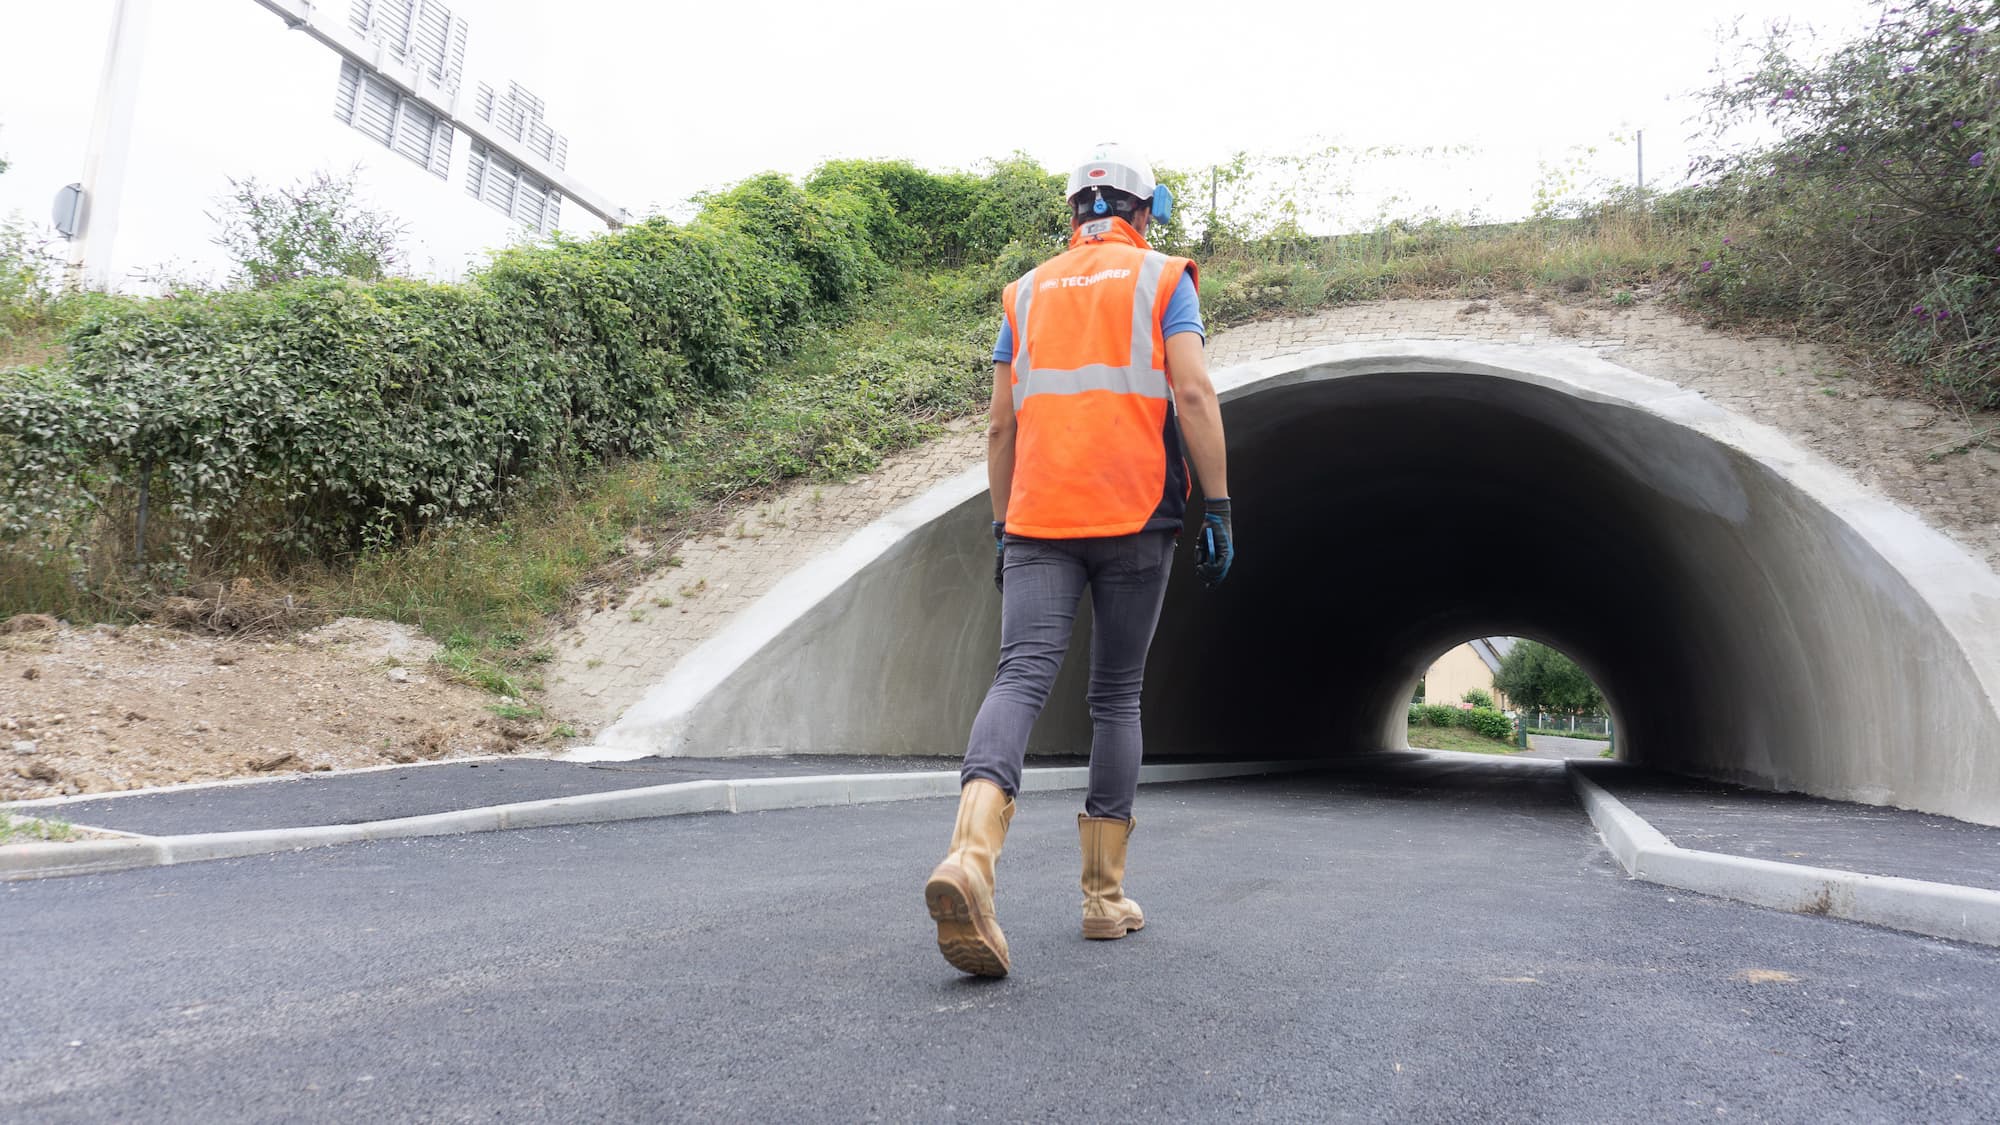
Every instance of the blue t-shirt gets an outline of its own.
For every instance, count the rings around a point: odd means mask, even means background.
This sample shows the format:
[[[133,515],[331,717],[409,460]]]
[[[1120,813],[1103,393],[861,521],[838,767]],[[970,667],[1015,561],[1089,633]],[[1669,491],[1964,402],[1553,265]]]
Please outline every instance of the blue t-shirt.
[[[1193,274],[1185,271],[1168,303],[1162,327],[1162,339],[1189,332],[1205,335],[1205,329],[1200,310],[1197,288]],[[994,363],[1011,363],[1015,353],[1015,344],[1011,325],[1003,315],[993,354]]]

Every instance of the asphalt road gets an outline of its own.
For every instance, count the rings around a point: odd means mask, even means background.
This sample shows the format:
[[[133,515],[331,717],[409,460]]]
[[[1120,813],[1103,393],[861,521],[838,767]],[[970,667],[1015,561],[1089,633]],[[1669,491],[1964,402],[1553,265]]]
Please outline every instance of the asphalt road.
[[[1598,760],[1609,744],[1605,741],[1530,734],[1528,740],[1530,749],[1517,753],[1515,757],[1559,760],[1578,759]]]
[[[1017,971],[1001,982],[964,979],[937,958],[919,887],[949,834],[952,805],[941,801],[649,821],[361,845],[107,876],[9,884],[0,889],[0,945],[7,985],[0,1017],[0,1121],[913,1120],[1171,1119],[1495,1121],[1990,1121],[2000,1117],[2000,951],[1769,911],[1626,881],[1603,850],[1560,776],[1501,763],[1333,781],[1297,778],[1142,789],[1128,887],[1147,909],[1149,928],[1123,942],[1085,943],[1077,933],[1075,793],[1036,795],[1022,806],[1002,862],[1000,904]]]

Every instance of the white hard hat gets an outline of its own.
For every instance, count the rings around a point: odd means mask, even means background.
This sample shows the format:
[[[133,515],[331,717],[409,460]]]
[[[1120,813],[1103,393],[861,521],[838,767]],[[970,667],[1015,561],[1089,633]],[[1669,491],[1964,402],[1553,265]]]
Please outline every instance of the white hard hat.
[[[1074,168],[1069,176],[1066,197],[1072,199],[1084,190],[1094,187],[1116,189],[1146,201],[1153,199],[1156,180],[1148,162],[1134,150],[1116,143],[1104,143],[1096,146],[1085,160]]]

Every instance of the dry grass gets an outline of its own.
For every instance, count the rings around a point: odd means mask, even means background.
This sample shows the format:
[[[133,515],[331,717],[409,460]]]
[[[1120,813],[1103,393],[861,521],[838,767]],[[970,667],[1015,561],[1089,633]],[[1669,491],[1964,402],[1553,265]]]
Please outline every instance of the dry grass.
[[[1617,299],[1619,294],[1674,281],[1689,267],[1700,232],[1632,210],[1616,209],[1584,219],[1535,221],[1477,228],[1438,223],[1393,228],[1389,232],[1273,249],[1255,245],[1224,248],[1204,261],[1203,303],[1212,324],[1217,327],[1275,315],[1300,315],[1321,307],[1386,298],[1423,297],[1487,298],[1524,293],[1543,294],[1566,301]]]
[[[66,353],[55,332],[37,331],[0,336],[0,368],[37,366],[62,357]]]

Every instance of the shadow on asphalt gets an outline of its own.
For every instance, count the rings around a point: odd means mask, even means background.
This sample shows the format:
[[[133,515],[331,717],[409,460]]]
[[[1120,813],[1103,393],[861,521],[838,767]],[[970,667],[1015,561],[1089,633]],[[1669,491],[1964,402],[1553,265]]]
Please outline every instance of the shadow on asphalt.
[[[1447,758],[1412,754],[1408,756],[1374,756],[1349,762],[1335,762],[1307,776],[1349,792],[1362,791],[1415,802],[1488,803],[1514,811],[1581,808],[1561,762],[1466,755]]]
[[[1331,758],[1306,772],[1251,776],[1145,786],[1140,795],[1141,806],[1178,791],[1214,790],[1284,803],[1308,799],[1332,809],[1367,808],[1375,815],[1405,815],[1423,821],[1436,811],[1459,817],[1535,818],[1548,815],[1588,822],[1561,762],[1458,755],[1446,757],[1412,753]]]

